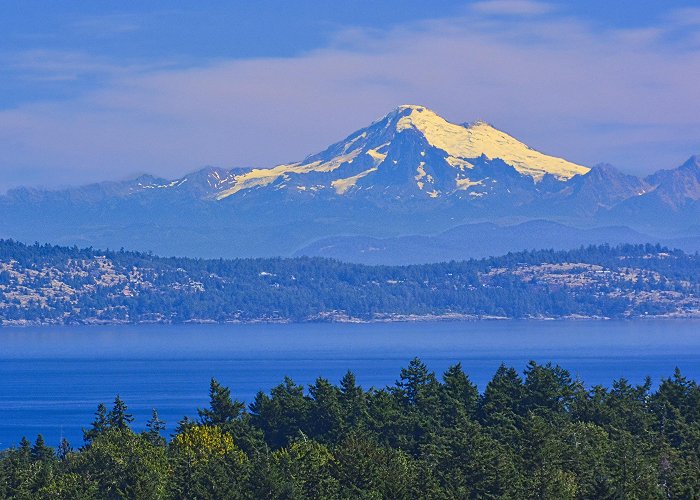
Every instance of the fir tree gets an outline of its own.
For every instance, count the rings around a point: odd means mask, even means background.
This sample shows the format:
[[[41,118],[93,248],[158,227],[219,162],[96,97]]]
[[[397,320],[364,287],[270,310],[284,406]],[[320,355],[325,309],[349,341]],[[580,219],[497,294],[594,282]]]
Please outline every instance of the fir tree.
[[[18,451],[18,455],[21,461],[29,461],[31,457],[31,444],[29,440],[24,435],[20,441]]]
[[[209,399],[210,397],[210,407],[207,409],[198,409],[199,418],[201,423],[205,425],[222,426],[240,418],[245,409],[245,405],[241,402],[237,400],[232,400],[231,393],[229,388],[221,385],[216,379],[212,378],[210,382]]]
[[[427,367],[419,358],[415,358],[410,361],[408,367],[402,369],[400,375],[400,379],[396,384],[394,392],[399,399],[407,406],[413,406],[418,404],[423,392],[427,386],[432,385],[436,382],[434,374],[428,371]]]
[[[175,429],[175,435],[184,433],[189,429],[197,425],[196,421],[185,415],[178,423]]]
[[[66,438],[62,438],[57,449],[56,453],[58,460],[64,461],[73,450],[69,442]]]
[[[90,429],[83,429],[83,437],[86,444],[90,444],[93,440],[106,431],[109,426],[109,423],[107,417],[107,408],[103,403],[99,403]]]
[[[165,422],[159,418],[157,410],[153,408],[151,417],[146,424],[146,430],[144,434],[151,443],[158,446],[162,446],[166,444],[165,438],[161,434],[166,428]]]
[[[445,417],[452,421],[456,419],[458,415],[463,414],[473,418],[477,408],[479,395],[477,388],[469,379],[462,369],[461,363],[457,363],[456,365],[450,366],[443,376],[443,384],[441,388],[441,408]]]
[[[114,401],[112,409],[107,416],[108,427],[122,430],[129,429],[132,422],[133,422],[134,418],[131,414],[127,412],[127,406],[118,394]]]
[[[31,452],[32,459],[36,461],[47,461],[53,458],[55,454],[53,448],[46,446],[45,441],[42,435],[43,434],[39,434],[36,439],[35,443],[32,447]]]

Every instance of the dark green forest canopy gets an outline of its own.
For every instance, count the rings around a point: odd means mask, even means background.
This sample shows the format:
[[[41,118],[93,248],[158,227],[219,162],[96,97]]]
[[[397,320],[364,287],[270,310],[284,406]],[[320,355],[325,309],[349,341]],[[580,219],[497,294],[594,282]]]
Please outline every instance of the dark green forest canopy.
[[[185,418],[177,424],[161,422],[155,409],[143,432],[134,432],[127,404],[117,396],[111,408],[99,404],[93,423],[84,429],[85,442],[75,449],[64,440],[58,448],[49,447],[40,435],[33,443],[24,438],[18,447],[0,452],[0,498],[482,498],[650,498],[697,498],[700,494],[700,387],[677,371],[653,390],[651,380],[636,386],[621,378],[608,387],[586,387],[562,367],[530,362],[522,373],[502,365],[480,394],[459,363],[438,376],[417,358],[401,371],[395,385],[380,389],[360,387],[349,371],[337,385],[320,378],[306,389],[287,378],[267,393],[260,392],[248,408],[233,398],[229,388],[211,380],[209,407],[198,410],[198,418]]]
[[[143,253],[72,248],[0,240],[0,324],[160,323],[255,321],[364,321],[440,317],[473,318],[493,317],[522,318],[680,316],[700,315],[700,257],[654,245],[592,246],[569,251],[536,250],[519,252],[488,259],[405,266],[368,266],[318,258],[280,258],[220,260],[157,257]]]

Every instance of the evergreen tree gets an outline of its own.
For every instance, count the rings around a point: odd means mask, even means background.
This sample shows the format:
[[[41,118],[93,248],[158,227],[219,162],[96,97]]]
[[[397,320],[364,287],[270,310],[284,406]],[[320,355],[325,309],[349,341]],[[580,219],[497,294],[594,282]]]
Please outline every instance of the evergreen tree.
[[[487,427],[493,436],[503,442],[515,442],[518,437],[523,401],[523,391],[522,380],[515,369],[507,367],[503,363],[487,385],[481,398],[478,413],[479,420]]]
[[[345,426],[343,420],[343,413],[339,398],[340,391],[327,380],[319,377],[314,384],[309,387],[309,393],[313,401],[310,412],[309,429],[311,436],[322,441],[338,439],[345,430]]]
[[[340,381],[338,398],[343,415],[343,419],[348,430],[357,430],[365,424],[367,419],[367,403],[366,396],[361,387],[357,385],[355,376],[351,371],[347,371]]]
[[[474,417],[477,409],[479,394],[476,387],[462,369],[461,362],[449,367],[447,371],[443,374],[443,384],[440,389],[440,410],[442,411],[444,422],[447,425],[458,420],[460,416]]]
[[[19,459],[24,462],[28,462],[31,458],[31,444],[29,440],[24,435],[20,441],[18,449],[18,455],[17,453]]]
[[[425,364],[417,358],[413,358],[407,367],[401,370],[400,379],[391,390],[397,402],[404,410],[397,421],[399,428],[399,446],[415,455],[418,453],[419,447],[428,440],[431,429],[435,427],[438,420],[440,385],[433,372],[429,372]]]
[[[73,450],[69,442],[66,438],[62,438],[57,449],[56,454],[57,458],[62,461],[66,460],[69,455]]]
[[[434,373],[428,371],[427,366],[417,357],[411,360],[406,368],[402,368],[400,375],[400,380],[396,382],[395,387],[393,392],[402,403],[407,406],[414,406],[418,405],[428,386],[434,386],[436,381]]]
[[[175,429],[175,435],[181,434],[185,432],[190,428],[197,425],[197,424],[194,420],[187,416],[184,416],[178,423],[177,427]]]
[[[402,451],[382,446],[364,436],[349,436],[334,448],[334,475],[338,480],[341,491],[340,498],[381,498],[404,499],[427,497],[418,493],[423,485],[417,484],[417,469],[415,461]]]
[[[114,426],[103,433],[91,442],[90,446],[85,448],[68,462],[71,471],[95,483],[99,491],[98,498],[126,498],[139,499],[143,498],[154,499],[165,498],[169,476],[169,466],[165,448],[153,445],[146,439],[134,433],[127,427]]]
[[[218,383],[216,379],[212,378],[210,382],[210,388],[209,393],[210,401],[210,405],[209,409],[198,409],[199,418],[202,424],[220,426],[233,422],[241,417],[245,409],[245,405],[241,402],[237,400],[232,400],[230,389]]]
[[[460,412],[454,421],[448,426],[438,431],[431,443],[424,449],[424,456],[435,461],[434,474],[443,489],[442,497],[457,498],[517,498],[522,496],[522,487],[517,467],[517,461],[513,452],[486,433],[482,426],[470,418],[466,413]]]
[[[128,410],[127,406],[118,394],[114,401],[113,407],[107,416],[108,427],[122,430],[130,428],[130,424],[133,422],[134,418],[127,410]]]
[[[103,403],[99,403],[90,429],[83,429],[83,437],[86,444],[90,444],[94,439],[106,431],[109,426],[107,415],[107,408]]]
[[[523,399],[525,411],[531,411],[539,415],[554,418],[558,416],[564,416],[573,400],[576,391],[575,388],[577,384],[573,382],[569,373],[558,365],[554,366],[550,363],[540,365],[530,360],[525,371],[525,375]]]
[[[153,407],[151,417],[146,424],[146,430],[144,434],[148,441],[155,445],[162,446],[166,445],[166,441],[162,434],[162,433],[166,428],[165,422],[159,418],[157,410]]]
[[[53,448],[46,446],[43,436],[39,434],[36,439],[35,443],[31,450],[31,455],[33,460],[42,462],[50,460],[54,458],[55,454]]]
[[[308,439],[302,434],[288,447],[276,451],[271,455],[273,467],[279,470],[278,474],[285,478],[289,486],[286,494],[293,498],[338,498],[339,482],[333,475],[333,470],[335,463],[335,458],[328,448],[324,445]]]
[[[259,427],[264,433],[266,440],[274,449],[287,446],[300,431],[309,434],[309,418],[312,405],[311,399],[305,395],[303,387],[294,383],[291,378],[285,377],[283,383],[273,388],[270,392],[270,397],[260,391],[250,406],[253,424]]]
[[[609,425],[616,429],[625,429],[637,434],[646,434],[652,424],[651,415],[648,410],[650,401],[649,394],[651,387],[651,380],[647,378],[644,384],[635,386],[631,385],[626,379],[623,378],[613,382],[612,388],[608,393],[606,400],[607,411],[610,417]]]

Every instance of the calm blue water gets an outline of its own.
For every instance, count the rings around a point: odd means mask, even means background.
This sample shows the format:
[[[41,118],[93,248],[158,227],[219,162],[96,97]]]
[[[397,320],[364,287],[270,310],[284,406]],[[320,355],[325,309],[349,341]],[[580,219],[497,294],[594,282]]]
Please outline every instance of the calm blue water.
[[[118,392],[136,417],[135,426],[142,429],[154,406],[172,430],[184,415],[196,416],[196,408],[206,406],[209,379],[214,377],[231,388],[236,397],[249,403],[258,390],[268,390],[286,375],[307,386],[319,375],[336,382],[349,368],[355,372],[360,385],[382,387],[395,381],[401,368],[414,356],[419,356],[438,374],[458,360],[481,390],[502,361],[522,371],[529,359],[557,362],[590,385],[606,384],[621,376],[640,383],[648,374],[656,381],[671,374],[678,365],[687,376],[700,380],[700,320],[671,320],[623,322],[456,322],[353,325],[312,324],[298,325],[277,325],[78,327],[0,329],[0,449],[17,443],[23,434],[32,439],[41,431],[50,444],[57,444],[62,434],[75,445],[82,444],[81,427],[89,425],[98,402],[110,403]]]

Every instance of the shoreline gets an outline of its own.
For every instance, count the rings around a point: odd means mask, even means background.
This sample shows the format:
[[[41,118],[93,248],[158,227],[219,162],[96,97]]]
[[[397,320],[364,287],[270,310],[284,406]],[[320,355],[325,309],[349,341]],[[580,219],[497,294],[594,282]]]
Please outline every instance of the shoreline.
[[[292,324],[298,325],[311,324],[374,324],[407,323],[454,322],[485,322],[506,321],[561,322],[616,321],[675,320],[700,319],[700,311],[696,312],[656,315],[646,315],[613,317],[574,315],[562,316],[539,316],[525,317],[485,316],[461,314],[426,315],[396,315],[367,319],[344,316],[330,317],[317,317],[299,321],[281,318],[277,319],[267,318],[244,320],[219,321],[203,319],[179,322],[171,321],[99,321],[67,322],[38,322],[21,320],[0,322],[0,329],[43,327],[79,327],[102,326],[142,326],[203,325],[215,325]]]

